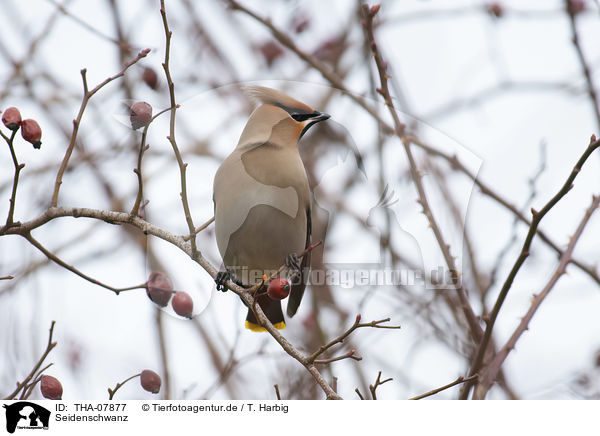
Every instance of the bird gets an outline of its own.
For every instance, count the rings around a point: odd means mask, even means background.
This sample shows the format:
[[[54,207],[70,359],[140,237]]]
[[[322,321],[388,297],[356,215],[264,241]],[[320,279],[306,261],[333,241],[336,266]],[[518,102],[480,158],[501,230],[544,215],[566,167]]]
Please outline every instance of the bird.
[[[230,278],[240,286],[248,287],[260,283],[265,273],[268,277],[283,265],[287,266],[286,272],[292,277],[287,310],[288,317],[294,316],[302,299],[310,271],[310,252],[303,256],[300,264],[298,254],[306,250],[311,244],[311,194],[305,168],[298,151],[298,143],[311,126],[330,118],[329,114],[318,111],[278,90],[259,86],[247,86],[243,91],[259,104],[250,115],[234,150],[219,167],[214,178],[213,193],[216,238],[223,265],[215,280],[218,290],[224,291],[226,281]],[[265,295],[258,297],[258,303],[271,323],[278,329],[286,328],[281,302]],[[245,327],[252,331],[265,331],[258,321],[252,309],[248,308]]]

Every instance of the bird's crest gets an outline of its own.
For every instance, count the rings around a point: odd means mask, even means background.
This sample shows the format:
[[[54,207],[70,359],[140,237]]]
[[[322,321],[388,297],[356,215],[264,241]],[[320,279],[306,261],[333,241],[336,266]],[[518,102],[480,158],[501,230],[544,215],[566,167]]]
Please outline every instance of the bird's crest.
[[[264,104],[271,104],[290,109],[300,109],[309,112],[313,112],[312,108],[280,91],[270,88],[259,86],[243,86],[242,89],[246,95],[256,102]]]

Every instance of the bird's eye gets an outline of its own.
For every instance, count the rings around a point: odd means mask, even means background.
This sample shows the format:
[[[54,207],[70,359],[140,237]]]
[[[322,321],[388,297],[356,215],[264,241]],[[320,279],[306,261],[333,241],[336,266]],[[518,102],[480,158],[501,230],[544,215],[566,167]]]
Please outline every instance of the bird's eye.
[[[305,121],[313,116],[313,114],[301,113],[291,113],[290,115],[294,120],[298,122],[302,122]]]

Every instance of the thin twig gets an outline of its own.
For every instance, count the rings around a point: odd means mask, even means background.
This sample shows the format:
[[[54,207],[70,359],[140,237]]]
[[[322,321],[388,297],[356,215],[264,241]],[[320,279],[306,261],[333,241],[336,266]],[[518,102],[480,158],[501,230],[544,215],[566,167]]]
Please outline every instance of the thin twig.
[[[76,268],[68,264],[59,258],[53,253],[47,249],[33,237],[29,232],[23,235],[29,242],[46,256],[50,260],[70,271],[82,278],[94,284],[114,292],[117,296],[120,292],[138,289],[146,289],[146,283],[129,287],[117,288],[107,285],[83,273]]]
[[[47,369],[53,365],[53,363],[50,363],[43,368],[38,371],[36,376],[35,377],[35,378],[22,393],[20,399],[25,399],[29,398],[35,387],[41,380],[41,378],[43,374]]]
[[[580,64],[585,78],[587,90],[590,98],[590,101],[596,121],[597,127],[600,132],[600,102],[593,80],[592,72],[581,45],[576,23],[577,15],[569,11],[569,6],[570,0],[565,0],[566,12],[569,19],[571,34],[571,38]]]
[[[216,220],[214,216],[211,218],[203,224],[194,230],[193,235],[196,235],[205,229]],[[188,235],[184,237],[184,240],[187,241],[191,239],[192,235]]]
[[[81,72],[83,87],[83,96],[77,117],[73,121],[73,129],[70,141],[62,161],[55,180],[54,189],[50,205],[52,207],[56,207],[58,203],[59,190],[62,183],[62,178],[67,167],[71,156],[74,149],[79,129],[84,112],[91,97],[106,85],[115,80],[123,76],[130,67],[146,56],[150,51],[150,49],[144,49],[138,53],[136,57],[131,61],[127,63],[119,73],[106,79],[91,90],[89,91],[86,74],[87,70],[82,68]]]
[[[150,147],[146,143],[147,133],[150,126],[153,121],[159,116],[168,111],[173,109],[170,107],[162,110],[152,117],[149,123],[143,129],[139,151],[138,153],[137,168],[134,169],[134,173],[137,175],[138,183],[138,191],[134,205],[131,211],[131,215],[138,215],[140,207],[142,203],[143,195],[142,161],[143,155],[148,149]]]
[[[168,139],[171,145],[177,161],[180,171],[181,199],[186,221],[188,226],[189,234],[193,236],[190,238],[192,255],[194,257],[197,251],[195,234],[194,233],[195,228],[189,207],[187,191],[186,173],[187,163],[184,162],[175,138],[176,109],[180,106],[176,103],[174,85],[169,67],[171,44],[172,31],[169,29],[165,6],[165,0],[160,0],[161,7],[160,11],[162,19],[165,35],[165,54],[164,61],[162,65],[166,76],[169,93],[171,110],[170,115],[169,134]]]
[[[171,379],[169,367],[169,355],[167,347],[168,343],[167,336],[165,330],[164,320],[165,312],[156,307],[155,310],[156,322],[156,326],[158,337],[161,365],[162,363],[162,370],[163,378],[162,383],[163,387],[162,392],[162,399],[167,400],[171,400]]]
[[[274,385],[276,396],[277,399],[280,400],[282,399],[280,393],[278,384],[276,384]]]
[[[24,168],[25,164],[23,163],[19,164],[16,154],[14,150],[13,142],[16,134],[18,130],[13,130],[9,138],[4,133],[0,132],[2,136],[6,141],[9,147],[14,167],[14,173],[12,186],[12,190],[10,200],[10,206],[7,218],[5,227],[10,227],[13,223],[13,219],[15,207],[17,188],[19,179],[20,171]]]
[[[22,382],[17,382],[17,386],[15,390],[10,394],[2,399],[7,400],[14,399],[19,393],[22,389],[25,390],[27,389],[29,381],[33,378],[49,354],[52,350],[58,343],[52,341],[55,322],[56,321],[52,321],[49,331],[49,335],[47,344],[46,348],[44,352],[38,361],[30,372],[25,378]]]
[[[319,356],[332,347],[337,344],[342,342],[353,332],[357,329],[365,327],[388,329],[400,329],[400,326],[395,326],[381,325],[382,323],[389,322],[391,318],[386,318],[381,320],[373,321],[366,323],[361,323],[361,316],[362,315],[358,314],[353,325],[343,333],[339,336],[322,346],[308,357],[308,361],[312,363],[316,363],[315,361]]]
[[[377,377],[377,378],[374,384],[369,386],[369,389],[373,400],[377,400],[376,391],[379,386],[384,384],[385,383],[393,380],[393,378],[389,378],[382,381],[381,376],[382,372],[380,370]]]
[[[333,362],[350,358],[351,359],[358,361],[362,360],[362,357],[354,355],[357,351],[353,349],[348,352],[342,355],[336,357],[325,359],[318,359],[313,362],[316,364],[328,364]]]
[[[116,385],[114,389],[108,388],[109,398],[107,399],[112,400],[113,400],[114,396],[119,389],[125,384],[129,381],[137,377],[141,377],[141,372],[130,377],[119,383],[119,381]]]
[[[479,376],[476,374],[466,378],[462,376],[459,377],[454,381],[448,384],[411,398],[408,400],[419,400],[436,394],[447,389],[460,384],[474,380]]]
[[[471,369],[471,375],[478,373],[481,369],[486,351],[491,339],[493,328],[499,312],[502,306],[518,272],[530,253],[530,248],[538,226],[544,216],[572,189],[574,180],[580,172],[583,165],[591,154],[600,146],[600,140],[596,140],[596,136],[592,136],[590,143],[575,165],[564,184],[559,190],[545,205],[539,212],[532,208],[532,217],[531,224],[520,253],[506,279],[500,291],[490,315],[482,340],[478,347],[477,354]],[[466,399],[473,382],[468,382],[463,387],[461,398]]]
[[[111,42],[119,46],[123,45],[121,41],[101,32],[101,31],[95,28],[85,21],[71,13],[70,11],[66,9],[64,5],[59,3],[55,0],[47,0],[50,2],[65,16],[69,18],[81,26],[97,36]],[[126,47],[129,48],[129,46]]]

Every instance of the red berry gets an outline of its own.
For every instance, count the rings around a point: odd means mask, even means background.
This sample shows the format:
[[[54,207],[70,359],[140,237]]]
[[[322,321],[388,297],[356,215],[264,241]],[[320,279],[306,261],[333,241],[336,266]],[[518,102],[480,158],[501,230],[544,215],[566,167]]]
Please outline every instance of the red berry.
[[[301,33],[305,30],[310,26],[310,22],[308,18],[303,15],[297,15],[293,18],[292,25],[293,28],[296,33]]]
[[[2,121],[7,128],[11,130],[16,130],[20,127],[22,119],[21,120],[21,115],[19,111],[16,107],[10,107],[4,111],[2,117]]]
[[[166,307],[173,293],[173,284],[167,275],[161,272],[152,272],[149,277],[146,286],[147,295],[153,302],[162,307]]]
[[[325,40],[313,51],[313,55],[320,60],[336,64],[348,46],[343,37],[335,37],[330,39]]]
[[[488,3],[486,6],[487,12],[491,15],[496,18],[501,18],[504,13],[504,8],[502,4],[498,2],[491,2],[493,3]]]
[[[567,3],[567,10],[570,15],[574,16],[586,10],[586,4],[584,0],[568,0]]]
[[[35,120],[31,119],[26,119],[21,122],[21,131],[23,139],[24,139],[32,144],[34,148],[39,149],[41,146],[41,139],[42,133],[41,129],[39,125]]]
[[[132,127],[135,130],[141,127],[147,126],[150,122],[152,118],[152,109],[151,105],[145,102],[136,102],[131,106],[130,111],[130,119]]]
[[[268,66],[271,66],[277,59],[281,57],[284,53],[280,45],[273,41],[268,41],[261,45],[259,49],[265,60]]]
[[[142,370],[140,377],[140,382],[143,389],[147,391],[155,394],[160,391],[161,383],[161,379],[158,374],[151,370]]]
[[[176,292],[173,298],[171,303],[174,311],[179,315],[188,318],[192,318],[193,308],[193,301],[189,294],[185,292]]]
[[[275,278],[269,283],[267,291],[268,296],[272,299],[277,300],[282,300],[288,297],[290,290],[290,283],[286,279],[280,278]]]
[[[62,396],[63,390],[62,386],[58,379],[54,377],[46,375],[42,375],[40,385],[41,392],[44,397],[48,399],[55,400],[61,400]]]
[[[146,84],[148,86],[155,91],[158,87],[158,78],[157,74],[152,68],[146,67],[143,72],[142,77],[142,79]]]

